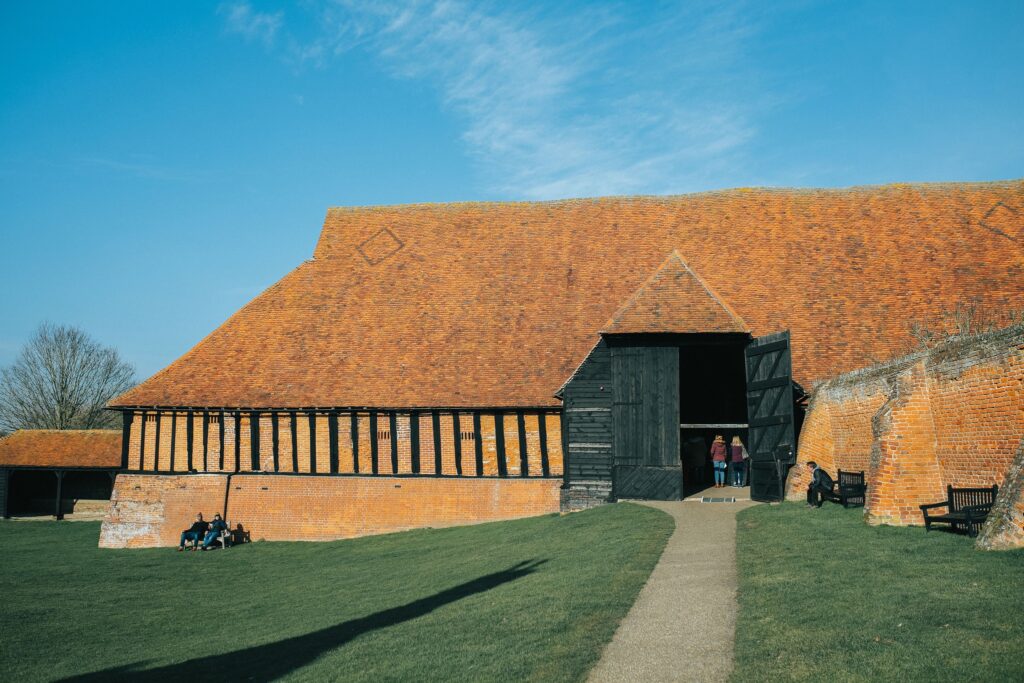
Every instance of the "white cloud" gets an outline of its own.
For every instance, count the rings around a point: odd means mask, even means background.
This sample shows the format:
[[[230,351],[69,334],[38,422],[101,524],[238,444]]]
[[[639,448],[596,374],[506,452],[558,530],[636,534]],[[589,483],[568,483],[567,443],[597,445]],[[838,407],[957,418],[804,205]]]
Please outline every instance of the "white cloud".
[[[273,13],[266,13],[255,10],[249,2],[244,0],[237,2],[224,2],[218,8],[218,12],[225,16],[226,29],[230,32],[241,35],[248,41],[258,41],[269,47],[273,44],[276,36],[282,25],[283,16],[281,12]]]
[[[754,112],[765,104],[755,97],[755,76],[744,62],[744,43],[755,30],[749,9],[702,6],[666,7],[638,16],[631,6],[595,6],[567,15],[545,9],[527,10],[516,4],[465,3],[455,0],[405,2],[336,0],[317,6],[316,33],[304,40],[289,34],[288,59],[322,67],[353,49],[369,51],[394,77],[421,80],[437,88],[443,104],[464,123],[463,141],[492,191],[508,196],[535,199],[590,195],[677,192],[703,188],[743,166],[745,146],[755,137]]]

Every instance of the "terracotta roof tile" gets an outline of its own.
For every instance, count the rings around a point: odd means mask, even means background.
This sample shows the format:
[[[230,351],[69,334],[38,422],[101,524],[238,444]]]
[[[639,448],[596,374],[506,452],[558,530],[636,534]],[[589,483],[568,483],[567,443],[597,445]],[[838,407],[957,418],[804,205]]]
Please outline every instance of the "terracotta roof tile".
[[[75,467],[121,467],[121,457],[122,435],[120,431],[108,430],[19,430],[0,440],[0,466]]]
[[[329,209],[314,256],[247,305],[178,361],[113,402],[119,406],[388,407],[480,407],[559,405],[553,394],[593,346],[605,324],[674,250],[756,335],[792,329],[795,378],[803,383],[859,367],[904,346],[910,321],[929,322],[959,301],[976,298],[991,308],[1024,308],[1024,231],[1024,180],[995,183],[885,186],[839,190],[738,190],[671,197],[608,198],[538,203],[478,203]]]
[[[659,268],[607,322],[602,332],[612,334],[635,333],[699,333],[742,332],[750,331],[746,325],[689,267],[677,252],[673,252]]]

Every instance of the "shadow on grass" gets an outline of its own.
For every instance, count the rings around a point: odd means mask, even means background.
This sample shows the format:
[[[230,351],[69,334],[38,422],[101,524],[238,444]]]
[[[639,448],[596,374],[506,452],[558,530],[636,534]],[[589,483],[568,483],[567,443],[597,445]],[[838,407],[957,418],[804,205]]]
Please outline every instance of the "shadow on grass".
[[[282,640],[150,669],[142,669],[146,661],[61,679],[65,681],[86,682],[113,681],[178,681],[191,679],[246,680],[266,681],[278,679],[299,668],[311,663],[324,654],[366,633],[385,628],[428,614],[436,609],[472,595],[487,591],[535,572],[547,560],[530,560],[458,585],[425,598],[306,634]]]

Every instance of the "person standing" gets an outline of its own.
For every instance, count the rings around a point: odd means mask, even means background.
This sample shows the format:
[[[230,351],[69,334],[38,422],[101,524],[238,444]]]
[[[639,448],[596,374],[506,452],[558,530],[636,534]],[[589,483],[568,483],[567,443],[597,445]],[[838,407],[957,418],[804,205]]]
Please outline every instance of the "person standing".
[[[726,461],[727,455],[727,450],[725,441],[722,435],[716,435],[711,447],[710,452],[713,462],[715,481],[715,488],[721,488],[725,486],[726,471],[727,465]]]
[[[732,471],[732,486],[737,487],[742,487],[744,478],[746,460],[748,456],[744,445],[740,437],[737,435],[733,437],[730,447],[730,451]]]

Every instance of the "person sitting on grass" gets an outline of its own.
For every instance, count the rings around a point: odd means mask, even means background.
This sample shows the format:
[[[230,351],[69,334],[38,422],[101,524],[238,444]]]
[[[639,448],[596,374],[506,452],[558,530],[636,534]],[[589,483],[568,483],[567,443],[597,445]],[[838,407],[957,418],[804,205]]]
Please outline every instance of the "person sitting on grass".
[[[812,479],[807,491],[807,504],[809,508],[819,508],[822,506],[825,494],[831,493],[833,486],[833,481],[829,474],[824,470],[818,467],[817,463],[813,461],[809,461],[806,466],[812,473]]]
[[[183,551],[186,541],[192,540],[192,550],[195,551],[199,543],[204,537],[209,527],[208,523],[204,521],[201,513],[198,513],[195,521],[190,528],[182,532],[179,545],[178,552]]]
[[[227,526],[220,514],[216,514],[212,522],[203,542],[202,549],[204,551],[206,550],[223,535],[227,532]]]

